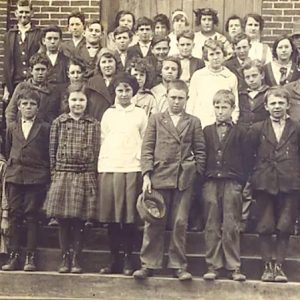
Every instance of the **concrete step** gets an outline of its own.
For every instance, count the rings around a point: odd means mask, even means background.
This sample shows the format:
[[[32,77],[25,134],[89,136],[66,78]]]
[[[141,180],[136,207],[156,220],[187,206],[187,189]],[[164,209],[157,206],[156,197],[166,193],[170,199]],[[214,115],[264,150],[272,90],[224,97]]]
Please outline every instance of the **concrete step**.
[[[56,300],[79,299],[132,300],[144,299],[151,300],[179,300],[183,299],[194,300],[213,300],[217,299],[228,300],[280,300],[284,299],[289,300],[299,300],[300,283],[294,283],[281,284],[271,283],[264,283],[256,281],[247,281],[243,283],[238,283],[228,280],[218,280],[213,283],[206,282],[201,279],[194,278],[191,282],[180,283],[177,279],[162,277],[153,277],[143,281],[137,281],[129,277],[114,275],[84,274],[80,275],[60,274],[48,272],[38,272],[34,273],[14,272],[8,273],[0,272],[0,299],[21,300],[27,299],[36,300]]]

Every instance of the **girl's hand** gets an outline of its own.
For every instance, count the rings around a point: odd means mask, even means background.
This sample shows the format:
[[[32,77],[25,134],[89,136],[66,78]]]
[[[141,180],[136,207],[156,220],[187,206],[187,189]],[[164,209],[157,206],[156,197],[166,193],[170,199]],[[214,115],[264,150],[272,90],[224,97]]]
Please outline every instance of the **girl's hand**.
[[[3,236],[7,236],[9,233],[9,225],[8,218],[2,218],[1,223],[1,233]]]
[[[151,193],[151,187],[152,185],[151,180],[149,174],[145,174],[143,178],[143,185],[142,189],[144,194],[147,190],[148,193]]]

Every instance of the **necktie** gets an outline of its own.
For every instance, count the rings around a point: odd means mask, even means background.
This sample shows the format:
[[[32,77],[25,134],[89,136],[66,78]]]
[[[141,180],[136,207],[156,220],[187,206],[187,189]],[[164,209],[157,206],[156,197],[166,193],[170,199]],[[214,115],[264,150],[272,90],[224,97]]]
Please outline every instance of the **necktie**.
[[[287,68],[285,67],[281,67],[279,70],[281,74],[280,80],[279,81],[280,85],[284,85],[286,83],[287,75]]]

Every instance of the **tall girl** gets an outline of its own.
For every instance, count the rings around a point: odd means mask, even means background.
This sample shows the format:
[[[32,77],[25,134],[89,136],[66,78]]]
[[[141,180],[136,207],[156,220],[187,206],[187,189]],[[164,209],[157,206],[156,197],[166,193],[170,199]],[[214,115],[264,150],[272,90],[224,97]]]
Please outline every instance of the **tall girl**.
[[[124,276],[133,274],[132,256],[133,239],[137,214],[136,211],[136,202],[138,195],[141,191],[141,173],[140,158],[142,139],[146,128],[147,118],[144,109],[137,107],[131,102],[133,97],[139,89],[137,79],[127,73],[121,72],[114,77],[112,84],[116,93],[115,105],[107,109],[104,114],[101,123],[101,148],[98,162],[100,205],[100,222],[108,223],[108,231],[109,245],[111,253],[111,264],[101,269],[99,273],[106,274],[123,272]],[[123,245],[124,259],[124,263],[122,262],[121,249],[121,244]]]
[[[68,89],[68,103],[70,112],[61,115],[52,123],[50,134],[50,165],[52,173],[52,180],[45,205],[47,215],[56,217],[59,224],[59,239],[62,252],[62,263],[58,271],[61,273],[81,273],[82,269],[79,262],[83,244],[84,222],[89,219],[96,218],[96,169],[100,143],[100,127],[98,121],[85,114],[88,102],[83,85],[78,84],[74,85],[71,84]],[[72,247],[72,256],[70,251]]]

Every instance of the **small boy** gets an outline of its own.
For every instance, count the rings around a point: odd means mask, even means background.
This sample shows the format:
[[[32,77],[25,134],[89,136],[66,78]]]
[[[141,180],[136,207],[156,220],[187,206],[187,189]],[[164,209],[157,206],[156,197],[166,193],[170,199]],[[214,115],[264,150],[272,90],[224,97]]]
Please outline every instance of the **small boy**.
[[[136,30],[135,32],[139,39],[138,43],[135,45],[130,47],[129,50],[133,52],[135,57],[143,57],[150,56],[151,54],[151,41],[153,34],[154,25],[152,20],[146,17],[142,17],[137,20],[136,26]]]
[[[32,56],[29,62],[30,66],[30,71],[31,77],[26,81],[19,83],[14,92],[5,112],[6,120],[7,124],[17,121],[19,109],[18,108],[18,99],[21,91],[25,86],[37,92],[40,98],[40,102],[39,109],[37,113],[39,118],[46,122],[51,123],[58,116],[60,104],[60,91],[49,85],[47,78],[50,62],[46,55],[42,53],[37,53]]]
[[[235,74],[238,80],[238,91],[240,91],[247,88],[242,71],[242,67],[245,61],[248,57],[248,54],[251,46],[250,43],[250,38],[244,33],[239,33],[233,38],[232,43],[235,56],[231,57],[230,59],[225,62],[225,65],[229,70]]]
[[[168,17],[164,14],[158,14],[153,18],[154,28],[154,34],[157,35],[161,35],[166,36],[169,34],[170,30],[170,22]]]
[[[195,57],[192,55],[192,51],[194,47],[194,39],[195,35],[194,32],[190,31],[183,31],[177,35],[177,46],[179,53],[179,58],[181,63],[182,71],[180,78],[182,80],[189,84],[191,76],[192,76],[195,71],[204,67],[205,67],[205,64],[203,60]]]
[[[168,267],[173,269],[175,277],[182,281],[192,279],[192,275],[186,271],[187,265],[187,260],[185,254],[186,232],[189,210],[191,202],[191,195],[193,191],[193,184],[197,173],[203,176],[205,165],[205,145],[201,125],[199,119],[186,113],[184,109],[187,101],[188,91],[187,85],[182,80],[174,80],[169,83],[167,92],[168,102],[168,108],[165,112],[151,115],[149,119],[148,126],[143,140],[141,160],[143,179],[143,190],[151,194],[151,190],[156,190],[163,196],[167,210],[164,218],[159,224],[155,224],[145,221],[143,244],[141,251],[141,256],[142,268],[134,272],[133,276],[137,279],[144,279],[152,275],[153,271],[162,267],[164,248],[164,237],[167,220],[172,220],[172,224],[170,224],[173,229],[169,247],[169,260]]]
[[[41,30],[37,28],[31,23],[31,19],[34,13],[31,1],[27,0],[19,0],[17,3],[17,7],[15,13],[17,20],[17,25],[11,29],[5,34],[4,39],[4,91],[3,99],[6,103],[11,96],[17,84],[25,80],[27,76],[28,66],[30,57],[39,50],[42,34]]]
[[[208,272],[202,277],[206,280],[214,280],[218,277],[220,268],[224,268],[229,271],[232,279],[236,281],[243,281],[247,278],[240,271],[240,233],[239,229],[242,211],[242,188],[246,181],[246,176],[245,157],[244,153],[245,147],[245,131],[232,122],[232,113],[235,107],[235,100],[234,95],[231,91],[225,90],[219,90],[215,95],[213,99],[213,104],[217,122],[204,128],[207,161],[205,175],[205,182],[202,189],[202,199],[204,203],[205,227],[206,261],[208,268]]]
[[[38,221],[39,213],[43,203],[46,193],[46,186],[50,180],[49,157],[49,137],[50,125],[40,120],[37,116],[39,108],[40,98],[38,93],[27,86],[19,90],[16,101],[18,109],[20,113],[20,119],[16,122],[10,124],[7,130],[6,145],[6,153],[8,160],[6,172],[6,186],[8,198],[9,210],[10,232],[10,256],[6,264],[2,266],[2,271],[10,271],[17,270],[21,267],[20,254],[23,218],[26,222],[27,228],[26,261],[25,259],[24,271],[36,271],[36,257]]]

